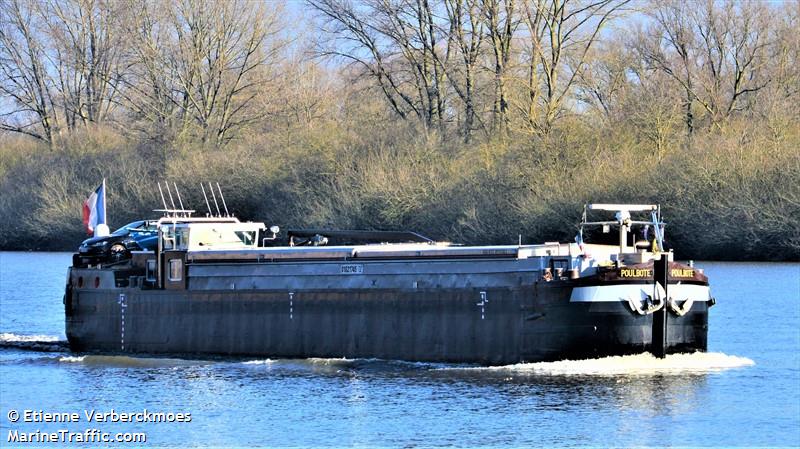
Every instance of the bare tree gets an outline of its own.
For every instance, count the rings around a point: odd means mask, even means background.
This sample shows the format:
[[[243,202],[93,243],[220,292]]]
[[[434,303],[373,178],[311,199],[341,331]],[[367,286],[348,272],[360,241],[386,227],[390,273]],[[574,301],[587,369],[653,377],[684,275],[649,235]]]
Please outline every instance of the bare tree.
[[[0,92],[2,96],[0,107],[0,129],[30,136],[52,144],[59,130],[59,124],[54,105],[52,92],[53,88],[46,65],[46,49],[41,32],[44,25],[35,10],[35,2],[26,0],[6,0],[0,10]]]
[[[683,124],[682,105],[673,99],[681,93],[674,85],[668,75],[662,72],[650,72],[640,65],[635,64],[629,67],[627,75],[632,80],[625,85],[617,98],[621,103],[612,105],[617,107],[615,122],[633,126],[637,134],[652,145],[654,155],[660,160],[667,154],[670,148],[674,148],[675,136],[680,134]]]
[[[702,77],[706,100],[698,98],[712,116],[712,121],[716,126],[733,112],[741,108],[740,104],[745,95],[755,92],[765,87],[769,80],[760,73],[761,69],[768,61],[766,50],[768,43],[767,37],[771,30],[771,25],[768,20],[768,11],[760,4],[756,3],[743,9],[739,3],[727,2],[720,6],[715,2],[707,1],[704,9],[695,17],[696,26],[706,58],[707,76]]]
[[[794,126],[800,117],[800,69],[800,36],[797,32],[800,27],[800,2],[795,1],[786,3],[775,9],[775,25],[768,54],[769,64],[763,68],[770,81],[769,87],[761,90],[754,96],[756,103],[753,107],[764,125],[768,127],[775,138],[784,138],[791,133]]]
[[[321,19],[323,33],[332,39],[325,44],[318,45],[317,55],[342,58],[362,68],[364,74],[375,81],[394,112],[403,118],[413,115],[428,129],[435,127],[443,130],[447,119],[446,66],[450,58],[450,45],[440,45],[444,39],[442,30],[449,27],[441,22],[439,14],[429,0],[367,0],[357,5],[345,0],[308,0],[308,4],[317,11]]]
[[[506,84],[511,57],[513,36],[517,29],[519,22],[517,15],[515,0],[482,0],[488,38],[492,44],[493,66],[495,89],[495,95],[493,111],[493,126],[502,133],[506,131],[508,123],[508,113],[509,107]]]
[[[103,122],[116,104],[116,99],[123,71],[121,64],[124,42],[121,35],[116,32],[118,28],[115,18],[117,14],[116,3],[100,0],[45,0],[41,6],[41,14],[48,19],[47,32],[52,49],[49,62],[57,73],[56,83],[60,107],[68,129],[74,129],[78,123],[85,125],[91,122]]]
[[[683,105],[687,132],[690,136],[696,127],[694,105],[699,105],[711,124],[718,127],[734,112],[740,109],[745,97],[762,89],[770,82],[763,69],[767,62],[768,37],[771,29],[768,11],[764,5],[757,2],[743,3],[731,1],[719,2],[709,0],[699,9],[676,0],[652,1],[651,16],[655,21],[646,31],[638,36],[634,44],[641,56],[652,68],[667,73],[684,91]]]
[[[345,90],[340,83],[334,68],[328,68],[315,59],[307,56],[308,48],[300,45],[297,52],[290,55],[274,68],[282,75],[261,88],[264,93],[257,98],[256,107],[269,119],[264,121],[262,129],[274,128],[277,123],[288,129],[298,125],[306,129],[313,129],[338,118],[338,108],[343,100],[339,97]]]
[[[523,1],[523,20],[527,29],[527,35],[529,43],[527,58],[528,58],[527,79],[526,89],[527,93],[527,105],[518,108],[526,118],[527,127],[534,130],[538,127],[539,119],[538,114],[541,95],[541,73],[538,55],[543,52],[545,39],[544,13],[545,9],[538,0]]]
[[[119,78],[124,71],[120,67],[123,42],[116,33],[115,5],[101,0],[43,0],[35,1],[13,0],[0,13],[2,28],[0,52],[3,56],[0,65],[3,75],[0,88],[17,108],[9,107],[4,113],[3,129],[27,134],[52,143],[61,132],[104,121],[115,106],[119,85]]]
[[[136,19],[132,28],[136,33],[133,68],[136,78],[129,81],[131,89],[137,93],[128,96],[134,110],[146,116],[153,116],[163,123],[176,122],[180,133],[196,134],[202,141],[223,145],[235,137],[235,131],[249,125],[260,116],[252,107],[261,85],[268,79],[267,66],[276,56],[282,45],[278,23],[280,8],[269,10],[265,4],[254,5],[246,1],[206,2],[198,0],[175,0],[169,3],[129,2],[130,16]]]
[[[180,95],[175,83],[177,77],[167,58],[163,47],[174,40],[167,25],[165,11],[154,2],[135,0],[127,0],[123,9],[124,16],[120,21],[123,31],[130,41],[125,57],[128,76],[120,78],[126,87],[119,92],[125,101],[125,106],[131,114],[134,124],[144,123],[146,132],[152,132],[165,137],[171,132],[181,128],[178,124],[180,117],[179,111]]]
[[[388,0],[381,0],[375,3],[374,9],[378,14],[379,25],[377,29],[397,48],[405,61],[413,78],[420,105],[423,111],[422,117],[427,128],[438,127],[443,131],[445,122],[445,95],[443,83],[444,71],[442,67],[448,63],[450,54],[447,50],[444,55],[439,55],[438,43],[441,32],[429,0],[402,0],[395,2]]]
[[[390,70],[391,60],[395,55],[385,46],[381,32],[373,26],[367,23],[361,12],[350,2],[339,0],[309,0],[309,5],[320,14],[322,22],[321,32],[333,39],[328,45],[320,43],[316,51],[317,55],[343,58],[363,68],[366,74],[375,80],[393,111],[403,119],[407,118],[409,112],[419,116],[420,112],[415,101],[402,88],[402,83],[397,75]]]
[[[617,108],[619,102],[629,90],[630,84],[629,76],[631,71],[630,65],[636,61],[625,48],[624,41],[614,40],[605,45],[598,46],[594,54],[586,64],[585,69],[580,72],[576,81],[576,100],[601,112],[602,116],[612,116]]]
[[[232,130],[247,125],[259,116],[247,108],[260,91],[254,88],[265,81],[260,69],[276,54],[277,46],[267,48],[268,38],[277,34],[277,10],[268,14],[265,6],[256,6],[246,1],[235,1],[207,3],[197,0],[181,0],[171,15],[171,25],[177,39],[175,53],[167,55],[177,77],[177,84],[183,94],[182,109],[200,127],[203,140],[213,139],[218,145],[230,141]]]
[[[640,33],[634,44],[644,60],[653,68],[662,70],[674,79],[681,85],[684,95],[682,103],[685,113],[685,122],[687,133],[691,136],[695,128],[693,107],[696,96],[696,69],[693,63],[693,58],[696,51],[688,10],[689,6],[679,1],[666,1],[659,5],[654,3],[655,10],[651,13],[656,25],[650,27],[644,34]]]
[[[593,50],[607,24],[621,13],[630,0],[529,0],[525,5],[525,17],[530,43],[531,59],[528,86],[529,91],[528,122],[534,125],[541,133],[548,133],[552,126],[563,110],[564,102],[573,95],[577,83],[588,69]],[[538,102],[542,103],[543,111],[541,117],[534,115]]]
[[[798,67],[800,63],[800,33],[796,33],[800,26],[800,2],[796,1],[787,3],[777,11],[778,20],[776,22],[774,44],[770,53],[770,57],[772,72],[771,77],[782,97],[787,98],[795,98],[800,96],[800,71]]]
[[[464,119],[462,130],[465,142],[469,142],[477,121],[483,123],[476,110],[476,80],[485,34],[485,22],[483,18],[483,3],[479,0],[446,0],[445,5],[449,26],[447,33],[448,45],[454,45],[461,60],[461,64],[442,64],[442,68],[447,74],[446,78],[464,105]]]

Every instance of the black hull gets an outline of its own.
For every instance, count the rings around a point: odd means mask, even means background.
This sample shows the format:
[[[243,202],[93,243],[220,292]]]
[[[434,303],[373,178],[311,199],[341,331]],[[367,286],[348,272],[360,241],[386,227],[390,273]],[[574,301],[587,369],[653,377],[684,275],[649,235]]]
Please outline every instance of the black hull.
[[[630,354],[651,351],[653,316],[633,313],[626,302],[570,302],[571,282],[560,281],[497,289],[395,289],[275,291],[251,290],[152,290],[137,288],[98,288],[68,289],[66,300],[66,331],[72,351],[83,352],[229,355],[277,358],[371,358],[497,365]],[[668,313],[667,353],[706,351],[708,303],[695,303],[685,316]]]

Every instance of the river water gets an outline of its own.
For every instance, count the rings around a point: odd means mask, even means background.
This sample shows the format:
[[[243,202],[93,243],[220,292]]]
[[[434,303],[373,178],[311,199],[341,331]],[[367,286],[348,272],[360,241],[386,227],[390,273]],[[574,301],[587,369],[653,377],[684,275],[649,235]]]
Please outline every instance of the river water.
[[[674,355],[660,361],[644,355],[581,361],[526,364],[488,368],[456,365],[332,359],[290,360],[214,359],[195,360],[71,354],[63,347],[64,333],[62,295],[70,253],[0,253],[0,447],[7,447],[10,433],[57,432],[61,430],[87,435],[87,428],[112,433],[145,433],[146,443],[114,444],[118,447],[255,446],[277,447],[344,446],[381,447],[725,446],[800,446],[800,263],[696,263],[709,275],[717,305],[710,310],[709,354]],[[113,422],[88,421],[84,414],[90,412],[190,414],[191,422]],[[79,422],[56,423],[11,421],[10,411],[23,412],[79,413]],[[24,341],[36,341],[36,352]]]

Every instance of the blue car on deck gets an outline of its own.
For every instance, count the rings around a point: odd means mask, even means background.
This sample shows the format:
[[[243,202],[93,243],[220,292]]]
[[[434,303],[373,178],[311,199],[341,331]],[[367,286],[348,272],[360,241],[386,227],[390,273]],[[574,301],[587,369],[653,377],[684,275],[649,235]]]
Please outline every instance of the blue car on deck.
[[[89,238],[83,241],[78,250],[78,256],[84,264],[103,262],[114,262],[130,258],[130,251],[150,251],[155,250],[158,240],[157,220],[139,220],[123,226],[106,236]]]

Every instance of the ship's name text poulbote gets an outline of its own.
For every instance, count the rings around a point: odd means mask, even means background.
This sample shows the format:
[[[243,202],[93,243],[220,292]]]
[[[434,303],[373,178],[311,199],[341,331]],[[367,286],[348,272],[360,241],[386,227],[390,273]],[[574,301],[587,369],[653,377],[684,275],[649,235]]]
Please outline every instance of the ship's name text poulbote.
[[[620,270],[620,277],[625,278],[652,278],[653,274],[652,269],[636,268],[624,268]],[[695,269],[686,269],[678,268],[670,270],[670,276],[674,278],[691,278],[695,276]]]

